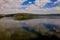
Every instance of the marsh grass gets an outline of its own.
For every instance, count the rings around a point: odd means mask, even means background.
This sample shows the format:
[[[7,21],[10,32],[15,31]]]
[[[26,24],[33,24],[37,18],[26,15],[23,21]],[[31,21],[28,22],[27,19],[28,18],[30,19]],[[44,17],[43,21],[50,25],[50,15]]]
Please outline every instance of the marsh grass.
[[[51,35],[43,35],[40,33],[28,32],[24,30],[17,30],[19,31],[14,31],[13,33],[6,31],[0,32],[0,40],[47,40],[45,39],[52,40],[52,39],[55,40],[55,39],[59,40],[59,38],[58,38],[54,35],[49,36]]]

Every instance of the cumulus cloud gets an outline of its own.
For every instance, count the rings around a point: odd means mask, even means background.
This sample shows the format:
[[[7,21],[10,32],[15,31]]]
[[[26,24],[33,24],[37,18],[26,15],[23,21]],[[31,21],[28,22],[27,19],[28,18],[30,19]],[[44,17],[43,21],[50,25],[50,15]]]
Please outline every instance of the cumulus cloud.
[[[43,6],[48,2],[50,2],[50,0],[37,0],[35,1],[36,5],[43,7],[41,6]]]
[[[42,7],[46,4],[50,2],[50,0],[37,0],[35,1],[35,5],[33,4],[26,6],[21,5],[22,1],[23,2],[28,0],[0,0],[0,14],[5,14],[3,13],[7,14],[11,13],[9,14],[14,13],[23,12],[34,13],[38,13],[39,14],[44,13],[42,14],[47,13],[45,14],[54,13],[60,13],[60,6],[55,7],[51,8],[40,8]],[[27,8],[25,9],[20,9],[24,7],[25,7]],[[60,2],[60,0],[59,0],[55,3]]]

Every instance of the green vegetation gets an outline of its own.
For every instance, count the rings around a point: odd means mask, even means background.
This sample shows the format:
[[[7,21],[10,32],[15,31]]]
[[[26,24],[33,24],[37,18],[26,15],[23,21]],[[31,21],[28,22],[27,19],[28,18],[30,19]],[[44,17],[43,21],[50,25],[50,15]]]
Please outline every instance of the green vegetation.
[[[56,16],[60,16],[59,14],[35,14],[23,13],[18,13],[9,15],[7,15],[17,20],[22,20],[33,19],[44,18]]]
[[[13,14],[11,17],[17,20],[24,20],[31,19],[40,18],[40,16],[35,14]]]
[[[10,16],[16,19],[17,20],[22,20],[33,19],[44,18],[51,18],[55,16],[60,16],[59,14],[34,14],[22,13],[16,13],[18,14],[13,14],[13,16]]]
[[[40,35],[42,34],[38,35],[35,33],[24,31],[15,31],[14,33],[10,33],[10,35],[8,32],[4,31],[5,32],[0,32],[0,40],[39,40],[44,39],[44,40],[48,39],[52,40],[53,38],[53,40],[58,39],[56,40],[60,39],[58,38],[54,35],[48,36],[50,35]]]
[[[28,40],[37,38],[37,35],[31,32],[29,32],[18,30],[20,31],[16,31],[13,33],[8,32],[10,33],[6,32],[8,31],[0,32],[0,40]]]
[[[33,38],[33,39],[37,37],[37,35],[33,33],[29,32],[16,32],[11,35],[11,40],[28,40]]]
[[[2,14],[1,16],[0,14],[0,19],[3,18]]]
[[[60,14],[37,14],[25,13],[18,13],[14,14],[10,14],[4,15],[0,15],[0,18],[6,17],[10,17],[15,19],[16,20],[24,20],[33,19],[44,18],[53,18],[55,16],[60,16]]]

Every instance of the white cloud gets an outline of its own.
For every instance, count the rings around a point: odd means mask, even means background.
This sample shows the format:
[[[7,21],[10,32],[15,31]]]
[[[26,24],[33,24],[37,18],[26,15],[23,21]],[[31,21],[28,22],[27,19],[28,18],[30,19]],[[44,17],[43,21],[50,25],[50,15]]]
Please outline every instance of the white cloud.
[[[36,0],[35,2],[37,3],[35,4],[42,7],[43,6],[48,2],[50,2],[50,0]]]
[[[39,8],[41,7],[43,6],[48,2],[50,2],[50,0],[36,0],[35,3],[36,5],[35,5],[33,5],[33,4],[27,7],[26,10],[21,10],[20,8],[22,7],[21,4],[23,1],[27,1],[25,0],[4,0],[6,1],[0,0],[0,14],[3,13],[3,14],[6,13],[8,14],[9,13],[23,12],[36,13],[44,13],[42,14],[47,13],[55,13],[56,11],[56,13],[60,12],[60,7],[48,8],[45,9]],[[37,5],[41,6],[39,7],[36,6]],[[60,0],[56,1],[59,2]]]

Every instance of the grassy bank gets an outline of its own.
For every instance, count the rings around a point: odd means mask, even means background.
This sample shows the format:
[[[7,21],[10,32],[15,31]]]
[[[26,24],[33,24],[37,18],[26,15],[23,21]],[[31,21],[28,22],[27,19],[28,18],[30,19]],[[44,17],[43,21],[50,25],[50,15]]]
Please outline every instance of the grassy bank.
[[[55,15],[55,17],[60,16],[59,14],[36,14],[24,13],[15,13],[17,14],[12,14],[2,15],[4,16],[0,15],[0,18],[6,17],[10,17],[15,19],[16,20],[24,20],[33,19],[44,18],[54,18]]]
[[[6,15],[7,17],[11,17],[17,20],[23,20],[34,19],[42,18],[46,18],[51,17],[52,19],[53,16],[57,16],[55,17],[60,16],[59,14],[35,14],[23,13],[18,13],[14,14]]]
[[[2,14],[1,16],[0,14],[0,19],[3,18]]]
[[[11,17],[15,18],[17,20],[26,20],[30,19],[41,18],[37,15],[29,14],[16,14]]]
[[[48,36],[50,35],[41,35],[40,32],[38,36],[37,33],[30,32],[22,31],[18,31],[20,32],[15,31],[15,32],[11,34],[12,33],[4,32],[0,32],[0,40],[47,40],[45,39],[50,40],[59,40],[59,38],[58,38],[54,35]]]

